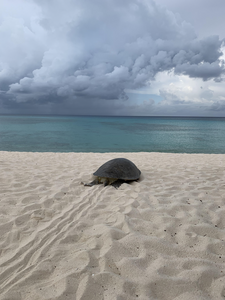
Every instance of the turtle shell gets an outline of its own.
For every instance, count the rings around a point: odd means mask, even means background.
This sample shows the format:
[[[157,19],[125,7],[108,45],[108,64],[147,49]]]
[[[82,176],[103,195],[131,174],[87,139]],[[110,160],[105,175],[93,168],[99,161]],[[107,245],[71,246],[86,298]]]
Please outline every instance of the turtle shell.
[[[126,180],[135,180],[139,179],[141,172],[136,166],[134,163],[127,159],[123,158],[117,158],[109,161],[103,164],[93,175],[100,177],[111,178]]]

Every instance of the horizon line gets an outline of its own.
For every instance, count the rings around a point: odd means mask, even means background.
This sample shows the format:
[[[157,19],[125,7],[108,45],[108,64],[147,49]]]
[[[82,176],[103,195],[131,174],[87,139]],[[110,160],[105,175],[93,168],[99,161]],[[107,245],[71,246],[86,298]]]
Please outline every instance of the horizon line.
[[[225,118],[225,116],[185,116],[179,115],[181,116],[173,115],[175,116],[167,115],[162,115],[156,116],[148,115],[150,116],[131,115],[98,115],[92,114],[94,115],[88,114],[65,114],[23,114],[4,113],[0,113],[0,116],[28,116],[47,117],[56,117],[54,116],[63,117],[132,117],[151,118]]]

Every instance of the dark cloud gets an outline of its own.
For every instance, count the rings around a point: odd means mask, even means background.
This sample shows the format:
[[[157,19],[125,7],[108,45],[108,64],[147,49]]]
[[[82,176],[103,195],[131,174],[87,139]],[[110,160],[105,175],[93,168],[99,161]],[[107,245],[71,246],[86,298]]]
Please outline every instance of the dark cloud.
[[[224,101],[215,101],[208,109],[209,111],[214,112],[224,112],[225,110],[225,105]]]
[[[8,94],[4,101],[9,97],[9,102],[12,107],[12,99],[18,103],[30,102],[45,105],[52,109],[51,103],[56,103],[56,109],[66,107],[74,107],[80,112],[94,110],[95,106],[103,112],[114,107],[110,104],[105,104],[103,100],[127,100],[125,89],[136,89],[142,87],[148,82],[154,80],[156,73],[173,70],[175,74],[183,74],[188,76],[205,80],[213,78],[219,81],[224,71],[224,64],[220,61],[222,41],[216,36],[198,39],[192,26],[170,11],[157,5],[153,0],[104,0],[88,1],[78,0],[74,1],[64,0],[37,0],[28,5],[21,18],[20,13],[14,11],[12,16],[3,14],[10,4],[2,4],[2,11],[0,29],[1,44],[6,45],[0,49],[0,89]],[[116,113],[119,107],[122,111],[125,104],[121,101],[121,108],[117,103],[114,108]],[[153,108],[154,104],[146,102],[147,107]],[[140,111],[139,106],[135,105],[135,110]]]
[[[224,22],[225,0],[203,0],[193,1],[169,0],[157,0],[157,4],[161,5],[174,12],[179,14],[182,18],[193,25],[196,30],[197,34],[201,36],[205,36],[217,34],[222,38],[225,38],[224,26]]]

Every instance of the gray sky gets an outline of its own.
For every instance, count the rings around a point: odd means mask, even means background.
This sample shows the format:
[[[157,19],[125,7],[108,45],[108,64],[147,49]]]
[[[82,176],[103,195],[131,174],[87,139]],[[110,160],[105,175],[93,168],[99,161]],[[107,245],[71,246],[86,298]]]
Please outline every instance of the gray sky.
[[[225,116],[224,57],[225,20],[223,16],[225,0],[197,0],[193,1],[167,0],[72,0],[0,0],[0,113],[37,114],[57,114],[136,115]]]
[[[180,0],[157,0],[156,2],[160,5],[166,7],[175,13],[178,13],[184,19],[188,22],[192,24],[197,34],[202,37],[212,35],[219,35],[221,39],[225,38],[224,24],[224,20],[225,2],[224,0],[192,0],[188,1]]]

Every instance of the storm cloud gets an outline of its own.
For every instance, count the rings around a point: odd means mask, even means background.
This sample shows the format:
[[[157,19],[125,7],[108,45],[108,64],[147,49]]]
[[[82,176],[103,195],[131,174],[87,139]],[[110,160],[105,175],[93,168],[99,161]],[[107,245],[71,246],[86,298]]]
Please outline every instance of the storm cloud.
[[[0,55],[0,86],[2,103],[6,106],[13,106],[13,102],[19,103],[23,102],[38,103],[43,106],[52,103],[63,105],[66,100],[71,108],[76,104],[78,108],[86,105],[90,107],[96,105],[104,107],[109,104],[100,104],[108,100],[121,100],[119,107],[124,107],[124,102],[129,98],[124,90],[129,89],[134,90],[150,84],[160,72],[171,71],[178,75],[184,75],[194,78],[200,78],[204,81],[211,79],[220,82],[224,72],[224,62],[221,58],[223,41],[215,35],[202,38],[198,38],[193,27],[178,15],[158,5],[153,0],[85,0],[63,0],[38,0],[28,2],[11,0],[13,1],[2,1],[0,5],[0,38],[1,42]],[[146,104],[152,107],[152,102]],[[9,9],[15,4],[14,9]]]

